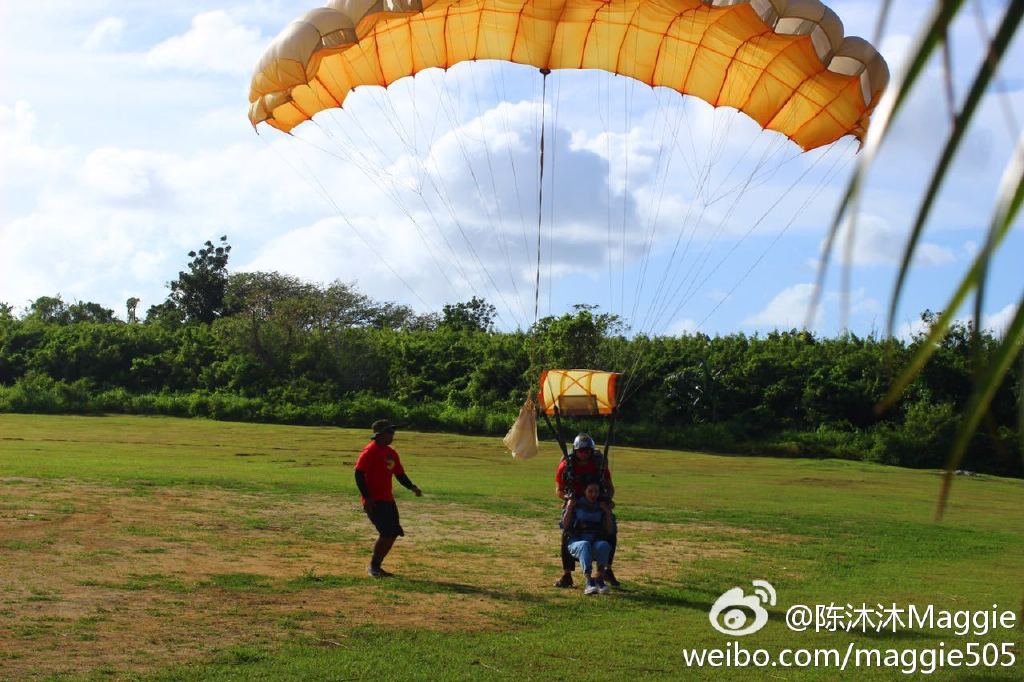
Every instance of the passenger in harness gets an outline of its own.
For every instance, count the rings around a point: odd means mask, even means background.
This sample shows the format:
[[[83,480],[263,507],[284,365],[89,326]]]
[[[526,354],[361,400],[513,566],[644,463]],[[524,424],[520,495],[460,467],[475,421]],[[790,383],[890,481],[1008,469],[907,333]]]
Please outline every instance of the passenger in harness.
[[[608,519],[611,526],[604,539],[609,546],[609,553],[605,578],[611,586],[616,587],[620,585],[611,568],[617,542],[617,529],[614,516],[610,511],[614,494],[611,473],[603,456],[596,452],[594,440],[587,433],[581,433],[573,440],[573,451],[560,461],[556,474],[556,495],[568,505],[570,501],[583,499],[588,485],[594,483],[598,489],[598,500],[608,508]],[[556,587],[568,588],[573,586],[572,574],[577,558],[570,552],[567,540],[568,527],[562,522],[561,554],[563,574],[555,583]]]
[[[597,482],[591,482],[585,486],[583,497],[571,499],[567,502],[563,515],[562,524],[565,529],[566,545],[571,556],[579,560],[586,579],[584,594],[606,594],[611,590],[605,582],[611,547],[607,539],[612,533],[611,511],[606,502],[600,500],[601,485]],[[595,561],[597,565],[597,574],[596,579],[592,574]]]

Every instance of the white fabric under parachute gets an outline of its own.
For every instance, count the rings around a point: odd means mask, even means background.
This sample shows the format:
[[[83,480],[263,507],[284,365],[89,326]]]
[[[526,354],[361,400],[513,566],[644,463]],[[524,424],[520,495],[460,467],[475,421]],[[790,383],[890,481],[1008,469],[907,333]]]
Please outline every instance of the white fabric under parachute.
[[[538,445],[536,411],[533,399],[528,399],[522,406],[518,417],[503,439],[503,443],[511,452],[514,458],[524,460],[532,458],[538,454]]]

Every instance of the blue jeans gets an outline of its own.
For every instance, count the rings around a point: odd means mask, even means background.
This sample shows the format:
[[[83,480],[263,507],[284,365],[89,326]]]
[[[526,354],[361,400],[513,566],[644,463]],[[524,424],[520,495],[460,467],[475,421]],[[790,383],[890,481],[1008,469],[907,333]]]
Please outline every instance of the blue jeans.
[[[611,548],[608,542],[603,540],[590,540],[577,538],[570,540],[567,546],[569,553],[580,561],[581,567],[586,575],[591,575],[593,562],[596,560],[600,568],[607,565]]]

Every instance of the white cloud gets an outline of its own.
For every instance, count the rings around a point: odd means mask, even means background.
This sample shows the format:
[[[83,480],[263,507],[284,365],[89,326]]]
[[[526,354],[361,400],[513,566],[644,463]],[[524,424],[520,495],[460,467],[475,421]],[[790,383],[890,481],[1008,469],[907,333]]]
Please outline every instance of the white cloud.
[[[12,178],[34,177],[25,198],[17,207],[7,200],[0,218],[0,297],[19,306],[43,294],[57,293],[119,307],[120,302],[108,300],[114,291],[119,298],[127,291],[155,304],[166,296],[165,284],[185,262],[185,252],[225,232],[243,242],[261,242],[270,226],[300,218],[309,200],[297,178],[271,176],[265,170],[278,162],[272,148],[259,146],[226,146],[206,153],[178,154],[147,149],[104,147],[84,151],[32,142],[36,122],[28,104],[10,108],[0,109],[0,135],[17,142],[19,153],[4,156]]]
[[[815,289],[815,285],[811,283],[802,283],[787,288],[779,293],[759,312],[747,318],[744,323],[750,326],[762,327],[783,328],[804,327],[809,308]],[[821,313],[819,308],[819,319]]]
[[[801,283],[789,287],[776,294],[762,310],[746,318],[743,323],[748,326],[764,329],[778,329],[801,328],[805,326],[815,288],[814,283]],[[818,305],[814,321],[810,328],[821,332],[833,317],[838,320],[843,313],[844,306],[848,306],[850,316],[870,316],[878,313],[881,309],[880,303],[869,296],[866,289],[862,288],[850,292],[845,297],[841,292],[829,291],[822,298]]]
[[[65,173],[70,156],[70,149],[63,146],[50,144],[37,140],[37,117],[30,102],[19,100],[12,106],[0,105],[0,161],[0,184],[4,189],[5,200],[0,202],[0,218],[16,211],[16,207],[37,191],[40,185],[56,180]]]
[[[119,17],[106,17],[95,24],[83,43],[83,47],[87,50],[94,51],[110,46],[115,46],[120,43],[126,24],[125,20]]]
[[[264,47],[265,42],[259,30],[237,24],[225,11],[217,10],[196,15],[186,33],[172,37],[154,46],[146,55],[146,62],[152,67],[238,76],[250,73]]]
[[[1003,335],[1007,330],[1011,321],[1017,313],[1018,304],[1012,302],[998,311],[984,316],[982,319],[982,328],[990,331],[999,336]]]
[[[80,178],[85,186],[97,192],[99,197],[119,201],[154,199],[160,182],[159,177],[163,171],[173,160],[170,155],[144,150],[127,150],[115,148],[100,148],[90,153],[85,159],[80,172]]]
[[[685,318],[676,321],[669,326],[667,332],[669,335],[676,336],[692,333],[698,331],[698,323],[694,320],[689,318]]]
[[[853,237],[853,247],[849,259],[852,265],[863,266],[896,265],[901,262],[902,253],[908,237],[908,230],[894,225],[880,216],[866,214],[859,217]],[[918,241],[914,262],[917,266],[941,266],[956,261],[956,256],[951,249],[931,242]],[[851,222],[847,221],[840,229],[833,244],[833,255],[839,262],[847,261],[847,242]]]
[[[913,45],[914,40],[912,36],[904,34],[892,34],[883,38],[879,50],[885,59],[892,74],[899,73]]]

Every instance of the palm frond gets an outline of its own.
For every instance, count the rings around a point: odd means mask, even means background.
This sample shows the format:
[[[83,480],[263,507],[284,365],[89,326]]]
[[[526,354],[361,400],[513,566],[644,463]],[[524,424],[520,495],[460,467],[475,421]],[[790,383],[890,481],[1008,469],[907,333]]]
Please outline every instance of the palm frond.
[[[980,283],[994,252],[1006,237],[1024,202],[1024,133],[1019,139],[1013,156],[1005,169],[1000,185],[994,216],[987,234],[984,248],[977,255],[970,269],[929,331],[928,336],[920,346],[908,365],[901,373],[879,405],[879,411],[886,409],[898,400],[906,388],[920,372],[955,318],[955,314],[967,297]]]
[[[990,403],[1008,370],[1019,353],[1024,342],[1024,305],[1019,305],[1015,315],[1006,332],[1001,344],[991,359],[991,363],[982,371],[975,389],[969,401],[962,421],[955,437],[951,453],[948,460],[936,516],[941,519],[946,506],[954,472],[962,460],[970,441],[987,410]]]
[[[901,73],[893,79],[874,112],[857,165],[848,184],[846,193],[838,206],[825,243],[805,327],[810,327],[816,315],[820,301],[836,236],[846,216],[850,217],[849,230],[855,230],[857,217],[860,192],[866,173],[873,162],[891,128],[892,121],[914,88],[935,50],[944,40],[951,23],[963,5],[965,0],[938,0],[934,11],[921,32],[911,53],[911,58]]]
[[[910,267],[926,223],[949,168],[970,125],[977,109],[1024,16],[1024,0],[1014,0],[1007,10],[999,29],[989,45],[988,53],[979,68],[960,112],[957,116],[942,153],[935,167],[929,184],[917,213],[903,256],[890,304],[887,329],[890,336],[893,331],[896,313]],[[978,281],[978,291],[982,291],[984,275]]]
[[[881,411],[893,405],[918,375],[938,347],[968,296],[974,291],[972,346],[975,382],[952,445],[937,510],[937,517],[941,517],[947,505],[954,470],[960,465],[979,426],[1015,359],[1020,357],[1024,369],[1024,294],[1020,299],[1014,317],[995,349],[982,360],[982,320],[989,266],[1024,205],[1024,134],[1020,134],[1014,152],[1005,168],[984,245],[964,275],[951,298],[877,408]],[[910,94],[919,87],[920,75],[938,47],[943,46],[946,71],[947,98],[952,98],[951,59],[947,38],[952,21],[957,17],[965,3],[961,0],[935,0],[933,11],[924,24],[907,63],[880,100],[862,149],[862,154],[839,203],[825,241],[807,324],[816,316],[836,238],[845,221],[850,232],[847,242],[848,251],[856,228],[861,192],[866,175],[891,130],[893,120]],[[1010,0],[994,37],[986,37],[986,55],[978,67],[959,111],[954,115],[952,125],[919,204],[901,260],[888,311],[887,333],[893,333],[895,317],[922,235],[953,162],[1013,40],[1019,34],[1024,15],[1024,0]],[[892,4],[887,0],[882,5],[878,21],[876,39],[881,37]],[[1019,397],[1019,431],[1024,444],[1024,396]]]

